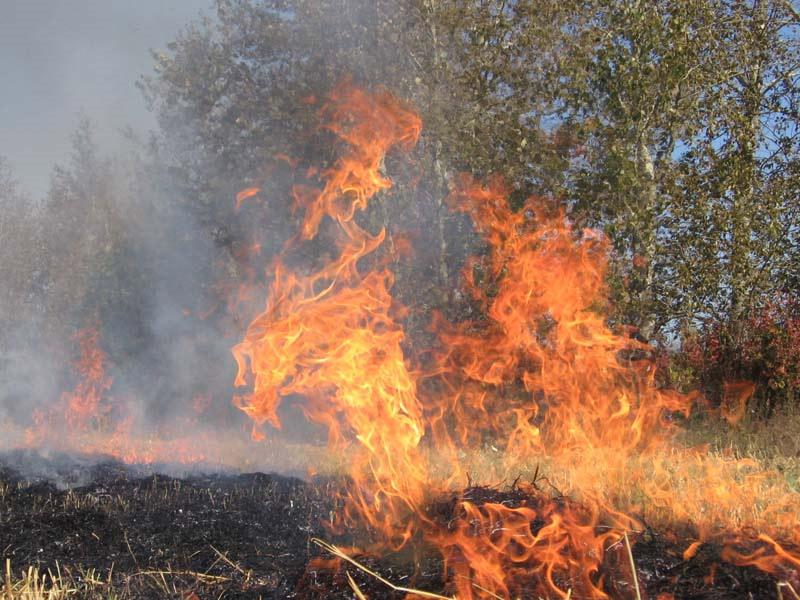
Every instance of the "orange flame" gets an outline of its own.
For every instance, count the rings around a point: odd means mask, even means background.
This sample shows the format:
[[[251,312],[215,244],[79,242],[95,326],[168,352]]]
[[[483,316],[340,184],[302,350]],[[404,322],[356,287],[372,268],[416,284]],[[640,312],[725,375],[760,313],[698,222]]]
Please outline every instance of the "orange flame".
[[[606,300],[607,243],[599,231],[576,231],[563,212],[545,199],[530,199],[520,212],[511,210],[503,184],[496,180],[483,187],[465,176],[456,181],[448,202],[452,209],[469,215],[488,246],[485,256],[469,260],[464,275],[466,289],[485,317],[452,324],[439,314],[431,325],[440,340],[437,347],[415,357],[414,369],[403,351],[402,311],[389,295],[394,278],[378,257],[385,231],[372,235],[356,224],[355,215],[392,183],[382,171],[384,156],[394,147],[411,147],[420,135],[420,120],[411,110],[385,92],[371,94],[345,83],[334,90],[319,113],[325,127],[347,148],[332,167],[318,172],[321,186],[294,186],[294,208],[302,213],[298,234],[287,243],[287,252],[316,237],[326,217],[337,233],[337,256],[309,273],[286,265],[288,252],[276,260],[266,307],[251,323],[243,340],[232,349],[238,368],[235,385],[247,388],[234,402],[259,425],[281,426],[278,410],[283,397],[301,396],[307,418],[328,428],[330,447],[349,460],[350,486],[343,516],[346,525],[365,524],[389,547],[400,548],[417,532],[441,550],[459,598],[515,597],[529,592],[607,598],[600,567],[627,534],[643,527],[634,516],[646,510],[651,524],[684,523],[696,534],[685,554],[689,558],[706,539],[727,543],[726,560],[767,569],[796,569],[798,536],[799,499],[779,476],[760,470],[757,464],[682,446],[675,439],[698,396],[659,388],[650,347],[608,327],[603,310]],[[444,525],[427,508],[427,499],[464,483],[469,457],[482,453],[488,442],[501,448],[502,463],[492,473],[502,478],[533,464],[544,464],[553,475],[551,483],[580,503],[544,499],[515,507],[463,498],[455,504],[456,518]],[[732,421],[739,418],[748,387],[732,385],[724,413]],[[780,536],[757,540],[729,531],[760,530],[763,536]],[[736,549],[755,542],[761,545],[752,555]]]
[[[407,369],[401,345],[405,336],[395,320],[398,312],[389,293],[393,278],[386,269],[361,275],[357,262],[374,252],[385,238],[384,230],[373,236],[353,222],[356,211],[365,209],[374,195],[392,184],[381,172],[383,157],[393,146],[414,144],[421,128],[419,118],[387,93],[372,95],[346,84],[334,90],[322,113],[326,128],[349,145],[347,151],[332,168],[321,172],[322,188],[296,186],[293,191],[296,208],[304,210],[299,236],[289,244],[297,244],[316,236],[323,218],[328,217],[339,226],[338,257],[310,275],[295,272],[277,261],[266,309],[250,324],[243,341],[232,349],[238,365],[237,387],[252,383],[252,392],[238,396],[235,403],[258,423],[281,427],[277,411],[281,398],[298,393],[307,399],[304,409],[309,419],[327,426],[331,445],[341,450],[355,440],[358,444],[350,473],[354,481],[348,509],[388,536],[393,544],[400,547],[410,536],[410,529],[398,516],[419,511],[427,475],[416,450],[424,432],[421,407],[417,399],[415,382]]]
[[[175,417],[174,422],[160,423],[157,431],[148,423],[144,428],[133,416],[133,398],[111,394],[113,379],[108,373],[110,361],[100,342],[99,325],[94,324],[78,331],[73,337],[78,347],[79,355],[72,368],[77,382],[71,391],[62,393],[59,399],[48,407],[35,410],[32,416],[33,424],[24,431],[21,444],[29,448],[46,448],[58,451],[112,457],[127,464],[196,464],[219,465],[229,463],[235,466],[246,463],[245,454],[252,452],[252,448],[233,448],[229,438],[215,430],[198,430],[198,415],[208,409],[211,399],[209,394],[199,394],[193,398],[184,415]],[[11,439],[13,447],[13,430],[6,426],[1,433]]]
[[[75,367],[75,372],[81,378],[74,391],[62,394],[62,401],[65,406],[65,418],[69,427],[74,430],[85,430],[90,427],[91,422],[99,420],[111,408],[107,405],[101,405],[104,395],[111,387],[113,380],[106,373],[107,356],[99,344],[99,333],[96,327],[81,329],[74,337],[80,348],[80,358]]]
[[[54,428],[63,427],[72,435],[87,434],[101,429],[106,423],[108,414],[112,407],[106,394],[113,384],[113,379],[106,374],[107,356],[99,344],[99,332],[96,326],[89,326],[78,331],[73,337],[79,349],[79,357],[72,367],[78,382],[71,392],[63,392],[57,405],[49,410],[37,409],[33,415],[34,425],[26,431],[26,440],[28,445],[37,446],[52,437]]]
[[[236,210],[238,211],[241,207],[244,201],[255,196],[261,192],[261,188],[257,187],[249,187],[238,192],[236,196]]]

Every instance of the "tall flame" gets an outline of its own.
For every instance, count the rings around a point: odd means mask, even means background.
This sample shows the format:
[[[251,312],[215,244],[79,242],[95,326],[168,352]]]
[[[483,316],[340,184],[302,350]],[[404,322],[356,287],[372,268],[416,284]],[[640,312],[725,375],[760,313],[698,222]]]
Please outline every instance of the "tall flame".
[[[324,127],[338,138],[345,150],[332,167],[318,172],[319,186],[296,186],[292,192],[295,210],[303,211],[298,232],[275,262],[267,304],[232,351],[239,367],[235,384],[246,389],[234,402],[259,425],[280,426],[279,407],[284,397],[299,396],[308,419],[327,426],[331,448],[348,457],[351,482],[345,506],[345,524],[365,524],[383,544],[399,549],[416,533],[441,550],[458,597],[516,597],[531,589],[564,598],[573,593],[595,598],[608,598],[601,567],[627,534],[644,529],[636,515],[647,513],[649,524],[685,524],[695,537],[687,556],[708,539],[727,543],[724,559],[777,573],[797,569],[798,520],[800,501],[780,476],[760,469],[757,464],[682,446],[674,439],[697,397],[659,388],[649,346],[609,328],[603,313],[608,245],[600,232],[575,230],[562,211],[544,199],[532,199],[519,211],[511,210],[503,184],[498,179],[484,186],[465,176],[456,181],[448,201],[452,209],[469,215],[488,246],[485,256],[469,260],[464,272],[465,287],[484,317],[454,324],[437,315],[432,324],[440,343],[419,356],[404,356],[403,310],[391,300],[392,274],[379,258],[385,231],[372,235],[356,223],[355,216],[392,183],[381,171],[385,154],[396,147],[410,148],[421,134],[419,117],[386,92],[370,93],[345,83],[334,90],[319,113]],[[549,470],[551,484],[575,500],[549,499],[533,493],[514,507],[461,496],[450,521],[440,522],[430,500],[464,484],[470,456],[480,454],[488,442],[501,447],[503,460],[493,474],[503,478],[537,463]],[[310,271],[289,266],[289,254],[317,236],[326,219],[336,232],[337,256]],[[739,411],[732,404],[725,412],[735,419]],[[729,533],[756,530],[762,537]],[[238,202],[256,192],[244,189]]]
[[[353,483],[348,509],[388,536],[395,546],[403,545],[410,535],[410,528],[400,516],[418,512],[428,475],[417,449],[424,432],[422,409],[417,397],[415,381],[407,369],[402,348],[404,334],[396,319],[399,309],[393,305],[389,290],[394,279],[386,268],[361,275],[358,262],[372,254],[384,240],[385,231],[372,236],[353,221],[356,211],[365,209],[374,195],[392,184],[381,172],[384,155],[394,146],[413,146],[422,127],[418,117],[387,93],[370,94],[346,84],[335,89],[322,113],[326,128],[347,144],[347,150],[332,168],[321,172],[321,187],[294,187],[295,208],[304,210],[299,236],[289,242],[291,247],[316,236],[323,218],[327,216],[338,225],[338,257],[311,274],[296,273],[277,260],[266,309],[249,325],[244,340],[232,350],[238,364],[237,387],[252,383],[252,392],[237,397],[236,404],[259,424],[267,422],[280,428],[277,410],[281,398],[297,393],[306,398],[305,411],[310,420],[327,425],[332,446],[342,452],[351,441],[356,440],[350,473]]]

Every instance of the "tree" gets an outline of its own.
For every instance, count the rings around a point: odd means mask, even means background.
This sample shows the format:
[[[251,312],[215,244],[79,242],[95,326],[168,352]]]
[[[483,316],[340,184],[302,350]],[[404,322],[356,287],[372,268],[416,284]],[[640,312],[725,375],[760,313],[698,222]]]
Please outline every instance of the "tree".
[[[423,278],[398,266],[398,295],[408,288],[427,305],[449,306],[461,257],[479,247],[461,220],[448,214],[442,202],[451,176],[460,171],[506,177],[517,203],[534,193],[566,205],[575,224],[602,228],[614,246],[610,283],[617,322],[636,326],[645,338],[671,342],[682,330],[715,315],[735,320],[777,290],[797,286],[797,12],[784,0],[636,0],[534,1],[471,1],[217,0],[216,15],[188,28],[157,60],[156,74],[141,83],[160,119],[164,152],[214,239],[232,257],[249,229],[233,212],[231,197],[253,180],[266,189],[265,198],[281,198],[298,175],[289,169],[267,167],[278,152],[319,165],[330,159],[328,145],[315,129],[318,101],[346,74],[363,85],[382,85],[413,103],[422,115],[425,130],[410,172],[391,164],[399,181],[391,201],[378,204],[363,218],[375,227],[390,224],[390,232],[418,227]],[[281,246],[291,216],[274,203],[261,226],[267,252]]]
[[[695,324],[712,314],[735,320],[795,280],[798,220],[796,165],[798,65],[797,12],[784,1],[660,0],[656,2],[593,0],[576,5],[543,1],[528,4],[530,14],[518,24],[524,32],[515,39],[518,46],[537,50],[540,57],[529,70],[531,88],[556,124],[576,138],[564,180],[574,220],[602,228],[614,246],[611,286],[618,321],[637,326],[646,338],[673,337],[684,324]]]
[[[463,219],[452,218],[444,203],[451,174],[464,170],[482,175],[505,174],[521,200],[549,177],[539,157],[548,153],[549,139],[541,134],[532,111],[531,98],[522,87],[525,55],[517,53],[512,38],[520,16],[487,4],[409,0],[401,2],[378,0],[278,1],[217,0],[216,17],[191,26],[168,47],[169,53],[156,54],[156,76],[142,80],[142,87],[159,117],[166,153],[193,192],[193,206],[220,246],[231,256],[248,233],[233,212],[232,197],[254,179],[265,191],[265,198],[287,197],[287,186],[295,177],[284,170],[264,171],[280,153],[314,164],[324,164],[331,152],[316,131],[318,102],[345,76],[366,86],[383,86],[412,103],[422,115],[425,130],[411,165],[414,172],[398,173],[392,200],[375,207],[365,218],[375,228],[389,224],[391,231],[415,229],[418,247],[427,249],[417,256],[417,275],[396,264],[399,296],[407,289],[426,304],[447,304],[467,241]],[[265,254],[277,250],[287,234],[289,215],[273,202],[267,220],[259,222]],[[403,284],[416,276],[415,286]]]
[[[36,223],[36,208],[32,201],[21,192],[6,161],[0,156],[0,279],[3,283],[0,293],[0,348],[8,342],[7,338],[19,323],[29,323],[35,313],[33,292],[36,280],[40,275],[36,261],[40,238]]]
[[[73,153],[68,167],[56,166],[52,174],[50,188],[44,201],[39,222],[43,242],[39,262],[42,273],[39,293],[47,335],[54,341],[66,341],[78,329],[93,321],[100,321],[108,334],[106,345],[112,356],[131,353],[141,344],[144,331],[145,314],[151,301],[146,276],[135,239],[131,236],[130,225],[129,197],[123,185],[125,181],[112,161],[101,156],[94,141],[90,121],[83,117],[73,135]]]
[[[800,143],[798,124],[800,51],[797,35],[798,19],[786,2],[753,1],[721,3],[716,36],[723,51],[717,62],[718,78],[702,95],[703,111],[696,133],[682,158],[676,186],[681,196],[692,201],[676,205],[671,226],[675,232],[670,248],[670,259],[675,265],[674,292],[676,301],[685,307],[685,313],[700,319],[730,323],[738,329],[753,313],[788,291],[797,294],[796,279],[800,222],[800,189],[797,178]]]

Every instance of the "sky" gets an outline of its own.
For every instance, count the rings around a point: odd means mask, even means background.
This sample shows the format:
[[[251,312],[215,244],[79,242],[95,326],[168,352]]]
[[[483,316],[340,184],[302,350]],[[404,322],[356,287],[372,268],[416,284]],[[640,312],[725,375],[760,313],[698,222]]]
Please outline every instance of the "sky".
[[[140,75],[153,72],[149,49],[163,49],[183,27],[204,12],[209,13],[212,0],[0,0],[0,155],[7,159],[22,190],[39,198],[46,192],[54,163],[68,163],[70,152],[70,138],[82,113],[89,116],[96,128],[98,142],[102,150],[111,153],[122,138],[119,130],[128,125],[141,132],[155,128],[155,118],[147,109],[143,98],[135,84]]]

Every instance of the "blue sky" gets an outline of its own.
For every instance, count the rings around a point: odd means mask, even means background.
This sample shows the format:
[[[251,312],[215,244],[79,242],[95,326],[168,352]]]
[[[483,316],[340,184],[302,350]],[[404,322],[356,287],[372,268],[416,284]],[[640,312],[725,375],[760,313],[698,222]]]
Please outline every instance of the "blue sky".
[[[21,187],[37,198],[47,190],[52,165],[69,160],[70,136],[82,111],[96,124],[98,140],[104,151],[112,152],[121,139],[119,130],[127,124],[139,130],[153,129],[155,123],[135,85],[138,76],[152,71],[149,48],[161,49],[186,25],[203,11],[209,12],[212,0],[0,0],[0,154],[8,159]]]

